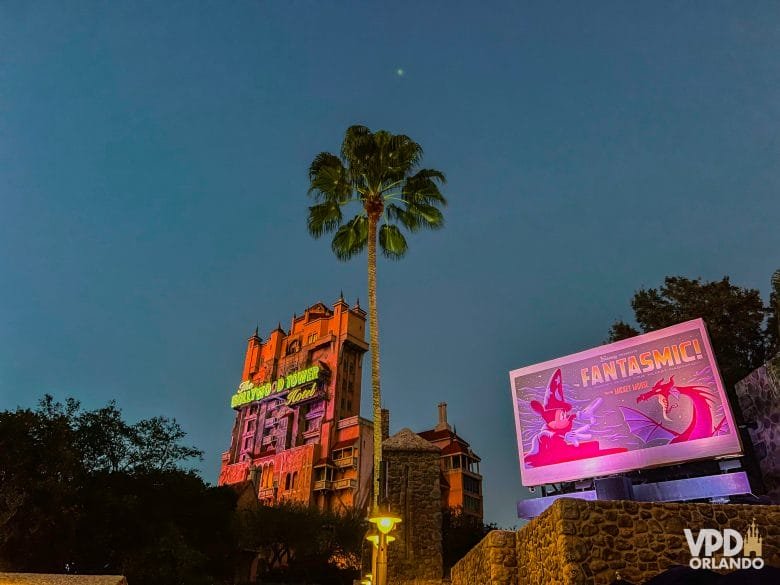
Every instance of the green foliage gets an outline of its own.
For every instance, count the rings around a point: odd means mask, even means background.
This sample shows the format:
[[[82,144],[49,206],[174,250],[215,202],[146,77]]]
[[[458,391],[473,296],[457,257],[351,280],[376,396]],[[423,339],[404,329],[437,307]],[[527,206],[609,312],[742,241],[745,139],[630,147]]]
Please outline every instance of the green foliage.
[[[767,316],[774,316],[774,311],[764,306],[758,290],[731,285],[728,276],[719,281],[705,282],[700,279],[692,279],[676,276],[665,277],[663,285],[657,288],[641,289],[634,294],[631,304],[642,332],[654,331],[684,321],[701,317],[706,322],[721,373],[728,391],[732,390],[734,384],[766,360],[777,343],[777,333],[771,329],[766,321]],[[610,341],[615,341],[639,334],[637,330],[625,322],[615,321],[610,331]]]
[[[774,335],[771,351],[771,356],[780,353],[780,269],[774,272],[771,281],[772,287],[772,291],[770,295],[770,303],[771,313],[768,320],[767,327],[769,334]]]
[[[485,524],[479,519],[463,513],[460,509],[448,509],[443,511],[442,522],[442,540],[444,573],[448,575],[450,568],[463,557],[492,530],[498,529],[495,524]]]
[[[639,331],[629,324],[622,321],[617,321],[610,327],[608,342],[614,342],[640,335]]]
[[[374,133],[364,126],[352,126],[346,132],[339,156],[325,152],[318,154],[310,165],[309,172],[310,186],[309,193],[316,202],[309,209],[307,226],[311,235],[318,238],[327,233],[335,233],[330,246],[339,260],[347,260],[363,251],[367,245],[369,219],[379,222],[378,240],[381,251],[388,259],[401,259],[409,248],[400,228],[413,232],[424,229],[438,229],[444,226],[444,217],[439,207],[446,206],[446,201],[438,187],[445,182],[445,175],[435,169],[418,169],[422,154],[422,147],[405,135],[395,135],[381,130]],[[342,209],[351,204],[357,205],[357,214],[345,223]]]
[[[176,421],[159,417],[128,425],[114,403],[93,411],[82,411],[78,402],[70,399],[63,405],[47,395],[40,402],[38,408],[0,412],[0,570],[27,572],[64,572],[125,574],[133,585],[218,583],[231,580],[235,550],[231,521],[236,496],[230,489],[207,487],[195,473],[182,468],[188,459],[201,456],[198,450],[180,444],[185,435]]]
[[[257,505],[237,513],[237,531],[241,550],[255,552],[261,556],[260,574],[268,579],[291,582],[346,583],[359,576],[360,561],[367,525],[365,518],[358,511],[349,511],[344,514],[335,514],[292,503],[281,503],[274,506]]]
[[[289,504],[276,507],[255,506],[236,513],[237,496],[234,489],[209,487],[194,471],[186,469],[187,462],[201,455],[197,449],[184,445],[185,434],[176,421],[159,416],[128,425],[114,402],[93,411],[84,411],[75,399],[60,403],[47,394],[37,408],[0,412],[0,571],[100,574],[124,574],[133,585],[206,585],[233,582],[242,563],[246,566],[261,552],[267,577],[294,583],[349,583],[358,573],[366,522],[357,512],[337,515]]]

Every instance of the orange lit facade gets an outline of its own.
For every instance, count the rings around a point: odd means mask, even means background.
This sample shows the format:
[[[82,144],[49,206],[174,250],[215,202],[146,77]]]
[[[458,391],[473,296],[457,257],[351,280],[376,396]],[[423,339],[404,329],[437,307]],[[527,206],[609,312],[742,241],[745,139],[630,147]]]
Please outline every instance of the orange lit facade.
[[[463,514],[477,518],[481,521],[483,517],[482,477],[479,471],[479,464],[481,460],[472,450],[469,444],[456,433],[448,423],[447,418],[447,404],[441,402],[438,406],[439,412],[439,423],[432,429],[417,433],[421,437],[441,449],[440,465],[442,474],[441,482],[442,488],[442,508],[460,509]]]
[[[368,348],[365,338],[366,313],[358,305],[351,307],[341,297],[331,308],[322,303],[311,306],[300,316],[294,316],[287,332],[279,325],[265,341],[256,333],[249,338],[240,385],[229,402],[236,412],[230,447],[222,456],[219,485],[251,483],[258,499],[268,504],[286,500],[315,505],[324,510],[339,511],[354,507],[364,508],[369,501],[372,469],[372,422],[359,417],[361,394],[362,358]]]

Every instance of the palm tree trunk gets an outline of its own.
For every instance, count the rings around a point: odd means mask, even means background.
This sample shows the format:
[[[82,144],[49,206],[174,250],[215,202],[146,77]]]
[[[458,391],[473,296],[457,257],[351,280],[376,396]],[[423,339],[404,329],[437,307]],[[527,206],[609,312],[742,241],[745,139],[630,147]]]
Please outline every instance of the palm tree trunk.
[[[377,290],[376,279],[376,245],[378,216],[369,213],[368,240],[368,284],[371,372],[374,431],[374,443],[373,504],[374,510],[378,509],[380,480],[380,473],[382,457],[382,434],[381,411],[379,343],[377,306],[376,295]]]

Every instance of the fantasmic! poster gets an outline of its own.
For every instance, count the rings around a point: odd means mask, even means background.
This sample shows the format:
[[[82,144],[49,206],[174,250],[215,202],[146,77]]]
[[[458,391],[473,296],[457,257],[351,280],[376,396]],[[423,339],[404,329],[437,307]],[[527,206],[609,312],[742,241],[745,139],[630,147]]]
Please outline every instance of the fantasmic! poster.
[[[666,464],[741,453],[741,447],[703,320],[697,319],[636,337],[512,371],[510,378],[523,485],[529,486],[594,477]]]

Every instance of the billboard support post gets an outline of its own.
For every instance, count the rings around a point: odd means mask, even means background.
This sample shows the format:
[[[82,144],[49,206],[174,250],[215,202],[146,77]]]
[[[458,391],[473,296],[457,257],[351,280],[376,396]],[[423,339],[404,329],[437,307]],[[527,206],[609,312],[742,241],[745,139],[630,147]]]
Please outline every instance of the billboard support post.
[[[633,488],[631,479],[622,474],[617,476],[597,479],[594,482],[597,500],[634,500]]]

